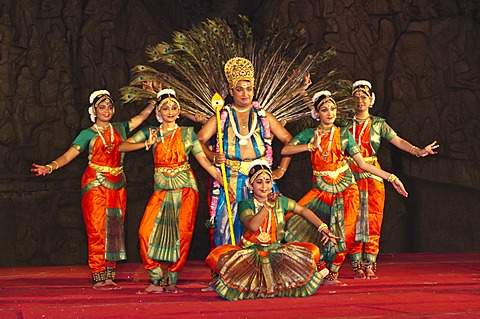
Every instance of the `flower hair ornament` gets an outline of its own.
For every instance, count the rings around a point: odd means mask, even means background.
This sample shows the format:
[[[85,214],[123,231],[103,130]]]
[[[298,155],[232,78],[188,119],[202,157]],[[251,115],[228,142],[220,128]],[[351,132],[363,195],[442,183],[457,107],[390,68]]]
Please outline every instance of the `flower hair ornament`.
[[[168,102],[172,102],[175,103],[180,109],[180,104],[177,99],[176,96],[176,92],[172,89],[161,89],[157,94],[157,110],[164,104]],[[163,123],[163,118],[157,113],[156,117],[159,123]]]
[[[314,95],[312,99],[313,106],[314,106],[311,111],[311,117],[318,121],[319,120],[317,108],[324,103],[328,101],[330,101],[334,104],[336,105],[336,101],[331,97],[332,93],[331,92],[327,90],[323,90],[316,93]]]
[[[111,101],[112,105],[113,103],[113,99],[112,99],[109,91],[105,90],[98,90],[91,93],[91,94],[89,98],[90,107],[89,107],[88,111],[92,122],[95,122],[96,116],[95,108],[102,102],[107,99]]]
[[[252,63],[247,59],[240,57],[236,57],[229,59],[226,63],[224,67],[224,72],[231,89],[235,87],[239,81],[244,80],[249,81],[254,88],[255,77],[254,79],[254,68]]]
[[[372,90],[372,86],[370,82],[365,80],[358,80],[352,84],[352,96],[354,96],[356,92],[362,92],[371,98],[371,103],[369,107],[373,107],[375,100],[375,95],[373,91]]]

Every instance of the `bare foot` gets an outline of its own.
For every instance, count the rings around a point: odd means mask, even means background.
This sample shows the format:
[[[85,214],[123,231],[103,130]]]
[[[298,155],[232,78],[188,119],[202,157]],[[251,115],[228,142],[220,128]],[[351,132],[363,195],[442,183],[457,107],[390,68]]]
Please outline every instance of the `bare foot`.
[[[111,279],[107,279],[105,282],[105,284],[109,287],[114,290],[121,289],[121,287],[112,280]]]
[[[372,269],[368,268],[365,270],[366,274],[366,278],[369,279],[378,279],[378,277],[374,272]]]
[[[365,273],[362,269],[358,269],[356,270],[355,271],[355,277],[353,278],[358,279],[367,279],[367,277]]]
[[[93,289],[98,290],[112,290],[113,288],[105,283],[106,282],[98,282],[92,286]]]
[[[336,280],[329,280],[325,279],[324,281],[324,285],[327,286],[347,286],[347,284],[340,282],[342,281]]]
[[[214,290],[214,286],[209,284],[208,285],[200,290],[203,292],[215,291]]]
[[[183,291],[179,289],[174,285],[169,285],[165,288],[165,292],[168,293],[172,293],[174,294],[183,292]]]
[[[216,290],[215,289],[215,284],[218,279],[218,277],[214,277],[208,284],[207,286],[201,289],[203,293],[204,292],[208,292]]]
[[[138,290],[136,294],[159,294],[164,292],[166,288],[162,286],[158,286],[151,284],[150,284],[143,290],[139,291]]]

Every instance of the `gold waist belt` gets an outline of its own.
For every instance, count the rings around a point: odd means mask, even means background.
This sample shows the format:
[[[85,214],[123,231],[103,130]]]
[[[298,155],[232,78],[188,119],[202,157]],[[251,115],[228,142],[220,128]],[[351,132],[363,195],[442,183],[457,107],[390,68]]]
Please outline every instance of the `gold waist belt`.
[[[89,162],[88,165],[95,170],[99,172],[106,173],[116,176],[122,173],[123,171],[123,166],[117,167],[111,167],[99,165]]]
[[[244,175],[248,176],[248,169],[252,161],[253,160],[248,160],[240,161],[236,160],[226,159],[225,164],[227,166],[234,170],[239,171]]]
[[[156,167],[154,171],[156,172],[154,173],[167,173],[170,175],[174,175],[182,171],[189,170],[190,168],[190,164],[188,163],[183,164],[183,165],[175,167]]]
[[[319,176],[327,176],[333,178],[331,179],[336,179],[339,175],[349,169],[348,163],[347,165],[345,162],[345,164],[336,170],[334,171],[319,171],[313,170],[313,174],[318,177]]]

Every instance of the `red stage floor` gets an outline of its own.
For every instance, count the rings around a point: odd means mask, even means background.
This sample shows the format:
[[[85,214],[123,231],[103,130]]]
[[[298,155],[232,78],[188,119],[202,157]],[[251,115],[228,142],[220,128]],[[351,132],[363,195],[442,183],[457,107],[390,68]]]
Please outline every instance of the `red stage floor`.
[[[384,254],[379,257],[379,280],[354,280],[349,264],[342,269],[340,277],[348,286],[335,288],[322,286],[314,295],[306,298],[280,298],[239,301],[228,301],[221,298],[214,292],[202,292],[201,288],[209,281],[210,273],[203,261],[189,261],[180,276],[178,286],[184,292],[177,294],[143,295],[134,294],[146,286],[147,274],[140,264],[120,264],[117,270],[117,278],[123,289],[112,291],[99,291],[91,289],[89,272],[87,266],[35,267],[0,268],[0,318],[144,318],[250,318],[254,319],[271,318],[367,318],[402,317],[427,318],[480,318],[480,253],[450,254]]]

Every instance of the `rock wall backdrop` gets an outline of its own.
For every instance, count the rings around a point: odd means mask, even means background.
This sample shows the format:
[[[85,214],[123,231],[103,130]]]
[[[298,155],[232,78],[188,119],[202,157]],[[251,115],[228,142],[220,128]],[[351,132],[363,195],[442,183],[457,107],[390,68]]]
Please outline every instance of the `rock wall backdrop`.
[[[467,252],[480,250],[480,164],[480,2],[472,0],[443,1],[289,0],[198,1],[194,0],[0,0],[0,243],[0,266],[87,264],[87,244],[81,209],[80,179],[87,161],[84,153],[67,166],[44,178],[36,177],[30,172],[31,162],[47,163],[64,152],[81,129],[91,125],[87,111],[89,94],[96,89],[107,88],[118,101],[118,89],[128,83],[130,67],[148,60],[144,52],[147,45],[170,40],[173,30],[187,29],[207,18],[219,17],[233,20],[239,14],[248,15],[256,32],[262,34],[276,18],[282,28],[304,29],[311,44],[318,49],[334,46],[338,55],[331,62],[347,80],[367,79],[372,82],[377,99],[372,113],[385,117],[399,135],[421,147],[435,140],[440,143],[439,155],[420,159],[383,144],[379,160],[385,169],[393,171],[402,178],[410,194],[410,198],[402,199],[388,184],[381,248],[382,253],[417,252]],[[128,180],[128,205],[126,228],[129,262],[139,262],[137,231],[142,214],[152,190],[152,160],[149,153],[140,151],[126,154],[125,168]],[[206,201],[206,173],[192,160],[199,182],[201,199],[190,259],[203,259],[209,251],[209,238],[204,223],[208,216]],[[308,156],[298,154],[279,185],[283,193],[298,200],[311,186]],[[122,107],[117,103],[116,120],[127,119],[142,109]],[[287,127],[294,135],[298,128],[290,122]],[[153,115],[149,122],[155,124]]]

